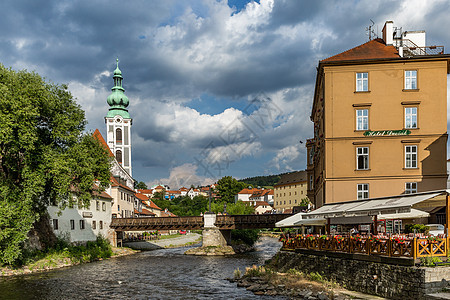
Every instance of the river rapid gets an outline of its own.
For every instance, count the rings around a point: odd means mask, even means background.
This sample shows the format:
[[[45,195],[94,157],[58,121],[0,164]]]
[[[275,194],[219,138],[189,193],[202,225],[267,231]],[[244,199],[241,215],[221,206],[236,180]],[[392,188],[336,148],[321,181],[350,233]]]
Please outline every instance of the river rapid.
[[[4,278],[0,278],[0,299],[169,299],[285,299],[280,297],[257,296],[243,288],[238,288],[235,283],[230,283],[226,278],[232,278],[234,270],[239,268],[243,273],[245,268],[254,264],[261,265],[270,258],[280,249],[281,245],[276,239],[264,237],[256,243],[256,251],[250,253],[228,257],[198,256],[188,256],[183,254],[189,247],[148,251],[136,254],[42,273]]]

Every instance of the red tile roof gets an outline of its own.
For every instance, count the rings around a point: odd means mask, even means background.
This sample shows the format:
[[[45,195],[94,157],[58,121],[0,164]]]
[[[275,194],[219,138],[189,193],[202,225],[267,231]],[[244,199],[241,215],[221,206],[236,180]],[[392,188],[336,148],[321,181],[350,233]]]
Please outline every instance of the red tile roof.
[[[152,194],[153,189],[138,189],[138,193],[139,192],[143,194]]]
[[[148,205],[149,207],[155,209],[160,210],[162,209],[158,207],[153,201],[149,200],[146,202],[150,205]]]
[[[97,129],[96,129],[93,134],[93,137],[97,139],[104,147],[109,153],[109,156],[114,157],[114,156],[106,142],[102,136],[99,130]]]
[[[116,187],[118,186],[124,189],[128,190],[132,192],[134,192],[134,190],[125,185],[124,185],[120,183],[119,183],[112,175],[110,179],[112,184],[111,185],[112,187]]]
[[[263,206],[271,206],[265,201],[256,201],[256,202],[254,206],[254,207]]]
[[[239,194],[253,194],[255,192],[260,191],[260,189],[254,188],[251,189],[245,188],[238,193]]]
[[[176,217],[176,215],[167,210],[168,211],[162,211],[161,213],[161,217]]]
[[[379,59],[394,58],[398,58],[400,57],[397,50],[394,46],[387,46],[382,39],[378,38],[370,41],[358,46],[333,56],[323,60],[320,62],[335,62],[339,61],[362,60]]]
[[[156,216],[156,214],[144,208],[143,207],[142,212],[141,214],[143,215],[147,215]]]
[[[149,199],[147,196],[141,193],[135,193],[135,196],[139,199],[144,201]]]

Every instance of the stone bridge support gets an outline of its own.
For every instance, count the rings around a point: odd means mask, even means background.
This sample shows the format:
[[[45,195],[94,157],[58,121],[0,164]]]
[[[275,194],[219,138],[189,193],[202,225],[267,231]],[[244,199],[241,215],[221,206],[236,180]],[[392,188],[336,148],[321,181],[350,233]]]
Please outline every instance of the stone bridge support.
[[[216,221],[216,214],[212,213],[204,213],[204,228],[202,232],[203,241],[202,242],[202,247],[215,246],[215,247],[220,246],[225,247],[223,246],[231,245],[231,230],[221,230],[214,225]]]

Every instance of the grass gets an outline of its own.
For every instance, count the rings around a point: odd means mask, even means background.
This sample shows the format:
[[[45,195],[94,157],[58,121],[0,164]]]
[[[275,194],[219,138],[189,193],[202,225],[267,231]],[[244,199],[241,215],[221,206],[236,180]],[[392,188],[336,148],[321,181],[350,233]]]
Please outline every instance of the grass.
[[[59,240],[53,248],[40,251],[26,252],[19,264],[12,267],[3,266],[1,270],[3,275],[13,272],[31,272],[39,270],[44,270],[76,264],[104,259],[113,256],[113,251],[108,241],[102,237],[98,237],[96,241],[88,242],[84,245],[75,246],[70,244],[63,240]]]

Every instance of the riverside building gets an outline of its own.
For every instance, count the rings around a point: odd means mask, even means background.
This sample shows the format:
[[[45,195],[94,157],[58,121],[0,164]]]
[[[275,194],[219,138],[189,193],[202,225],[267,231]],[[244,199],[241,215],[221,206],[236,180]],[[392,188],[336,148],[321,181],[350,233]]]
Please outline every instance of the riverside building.
[[[447,75],[449,71],[450,55],[444,54],[443,46],[426,46],[425,31],[403,31],[388,20],[383,29],[383,38],[378,38],[319,62],[316,80],[311,119],[314,124],[314,138],[307,141],[307,164],[308,196],[317,209],[326,203],[339,202],[445,189],[447,181],[446,163],[447,123]]]

